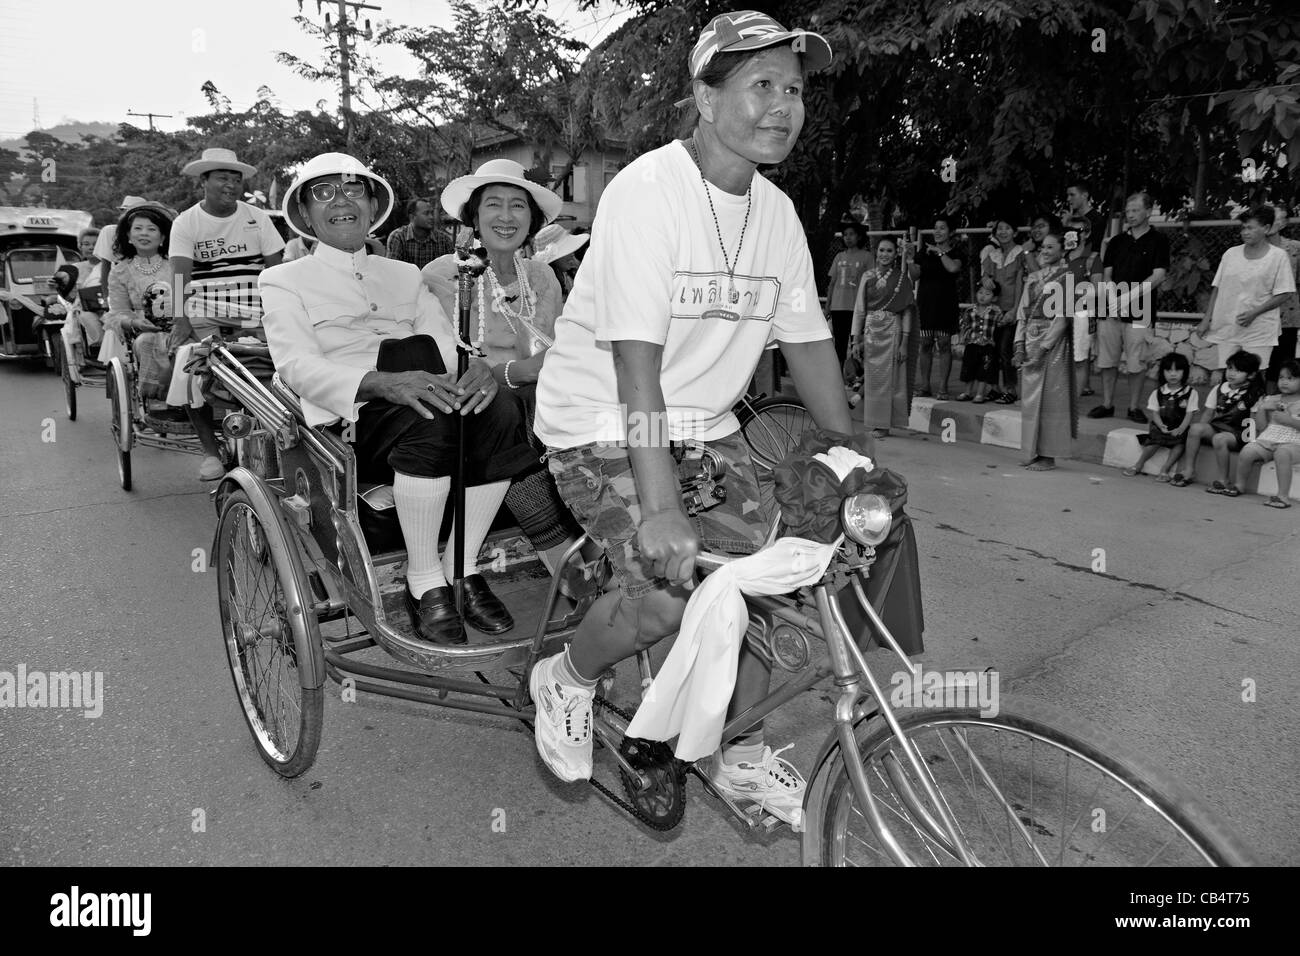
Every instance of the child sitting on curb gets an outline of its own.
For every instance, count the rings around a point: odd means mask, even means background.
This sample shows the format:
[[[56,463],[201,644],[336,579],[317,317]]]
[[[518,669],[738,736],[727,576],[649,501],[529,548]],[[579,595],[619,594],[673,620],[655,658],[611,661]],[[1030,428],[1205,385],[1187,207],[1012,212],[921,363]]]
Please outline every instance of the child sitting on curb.
[[[1145,413],[1150,423],[1148,434],[1137,438],[1143,449],[1136,464],[1123,470],[1124,475],[1130,477],[1138,475],[1147,461],[1162,447],[1170,451],[1155,480],[1170,483],[1175,468],[1183,454],[1184,438],[1199,407],[1199,397],[1187,381],[1190,371],[1190,364],[1185,356],[1173,351],[1160,360],[1159,369],[1163,384],[1151,394]]]
[[[995,331],[1003,317],[1003,311],[996,303],[1000,290],[999,282],[987,276],[982,279],[976,294],[976,304],[965,311],[961,319],[960,332],[964,349],[961,372],[963,391],[957,397],[957,401],[972,401],[977,404],[988,402],[988,392],[997,385],[998,375],[995,340]]]
[[[1288,359],[1280,364],[1278,382],[1279,394],[1265,397],[1258,405],[1259,414],[1267,419],[1267,425],[1255,440],[1246,445],[1240,456],[1239,472],[1244,482],[1255,466],[1271,460],[1276,461],[1277,475],[1277,494],[1268,497],[1264,504],[1277,509],[1291,508],[1289,497],[1293,468],[1300,463],[1300,360]]]
[[[1232,452],[1242,450],[1248,441],[1245,432],[1253,410],[1265,391],[1259,355],[1239,350],[1226,360],[1225,381],[1213,387],[1207,397],[1203,417],[1189,429],[1185,449],[1185,463],[1171,481],[1172,486],[1183,487],[1194,481],[1196,459],[1202,444],[1208,444],[1213,448],[1219,475],[1206,489],[1208,493],[1235,497],[1241,494],[1233,478]]]

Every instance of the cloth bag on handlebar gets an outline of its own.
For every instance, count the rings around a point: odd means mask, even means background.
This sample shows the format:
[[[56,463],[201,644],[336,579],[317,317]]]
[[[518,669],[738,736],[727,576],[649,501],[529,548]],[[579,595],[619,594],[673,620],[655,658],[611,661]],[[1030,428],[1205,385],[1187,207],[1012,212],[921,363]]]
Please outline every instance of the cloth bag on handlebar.
[[[783,594],[820,581],[841,540],[837,532],[831,541],[785,536],[755,554],[733,560],[709,575],[697,586],[686,607],[677,638],[628,728],[627,736],[653,740],[678,738],[675,753],[680,760],[694,761],[713,753],[719,747],[728,704],[734,692],[740,649],[749,618],[743,594],[763,595]],[[841,446],[829,454],[816,454],[813,465],[827,490],[838,499],[840,485],[873,469],[869,459]]]

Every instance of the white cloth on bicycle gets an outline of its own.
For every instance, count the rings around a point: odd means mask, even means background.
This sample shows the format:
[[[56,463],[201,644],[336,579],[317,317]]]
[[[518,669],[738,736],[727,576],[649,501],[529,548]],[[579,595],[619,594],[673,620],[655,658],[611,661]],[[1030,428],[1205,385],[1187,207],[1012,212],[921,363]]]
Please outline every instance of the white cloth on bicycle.
[[[166,398],[166,404],[173,406],[184,406],[199,407],[205,404],[200,385],[200,377],[184,370],[192,358],[194,350],[200,343],[188,343],[179,347],[175,356],[170,385]]]
[[[675,752],[678,759],[693,761],[713,753],[720,744],[727,708],[734,691],[740,650],[749,620],[743,594],[772,595],[786,593],[820,581],[839,543],[823,544],[802,538],[784,537],[753,555],[735,559],[707,576],[696,588],[687,605],[677,638],[648,690],[627,731],[629,737],[663,741],[679,736]]]
[[[677,637],[627,730],[628,737],[665,741],[677,735],[676,757],[689,762],[713,753],[720,744],[727,708],[734,690],[741,647],[749,621],[743,595],[780,595],[820,582],[843,537],[827,544],[796,537],[783,537],[754,554],[730,561],[706,577],[696,588],[687,604]],[[840,445],[813,457],[831,469],[841,481],[856,468],[874,469],[872,460]]]
[[[127,363],[127,354],[125,345],[114,329],[105,327],[97,360],[101,364],[108,365],[113,358],[118,358],[122,363]]]

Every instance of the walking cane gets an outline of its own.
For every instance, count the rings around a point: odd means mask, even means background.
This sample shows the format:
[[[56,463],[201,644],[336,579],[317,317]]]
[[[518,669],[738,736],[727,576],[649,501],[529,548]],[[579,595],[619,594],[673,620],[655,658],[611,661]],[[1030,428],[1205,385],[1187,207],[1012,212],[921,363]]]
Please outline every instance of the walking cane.
[[[480,247],[472,249],[468,243],[457,247],[458,307],[458,333],[456,382],[460,381],[468,370],[471,317],[471,297],[477,277],[487,268],[486,252]],[[456,607],[463,620],[464,606],[464,571],[465,557],[464,524],[465,502],[465,416],[454,410],[456,417],[457,457],[452,486],[453,520],[453,552],[455,565],[453,577],[453,588]]]

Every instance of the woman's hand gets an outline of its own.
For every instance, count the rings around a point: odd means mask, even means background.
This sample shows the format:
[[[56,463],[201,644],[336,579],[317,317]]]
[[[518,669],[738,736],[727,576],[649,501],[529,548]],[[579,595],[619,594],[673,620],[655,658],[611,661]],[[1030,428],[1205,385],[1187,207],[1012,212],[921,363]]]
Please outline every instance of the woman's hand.
[[[131,320],[130,325],[132,330],[139,333],[150,332],[158,332],[162,330],[148,319],[140,316],[136,316]]]
[[[494,369],[481,359],[471,358],[465,375],[457,383],[457,390],[460,397],[457,405],[461,415],[480,412],[492,402],[499,389]]]

